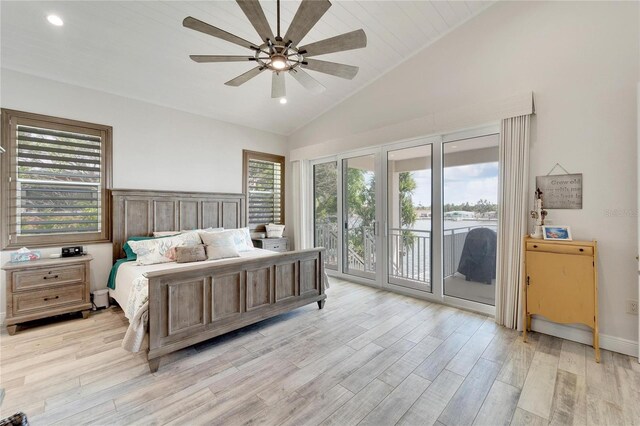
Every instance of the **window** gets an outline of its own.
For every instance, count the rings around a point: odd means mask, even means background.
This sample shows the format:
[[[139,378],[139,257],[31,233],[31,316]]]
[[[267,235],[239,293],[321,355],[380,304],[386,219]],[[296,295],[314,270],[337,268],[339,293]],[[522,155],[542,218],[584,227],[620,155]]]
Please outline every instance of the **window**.
[[[2,145],[6,151],[1,157],[2,193],[2,248],[33,247],[108,242],[111,237],[109,191],[111,175],[111,127],[10,110],[2,109]]]
[[[243,150],[243,161],[244,191],[248,199],[248,220],[249,228],[253,230],[264,230],[264,225],[269,223],[284,224],[284,188],[285,176],[284,172],[285,158],[282,156]]]

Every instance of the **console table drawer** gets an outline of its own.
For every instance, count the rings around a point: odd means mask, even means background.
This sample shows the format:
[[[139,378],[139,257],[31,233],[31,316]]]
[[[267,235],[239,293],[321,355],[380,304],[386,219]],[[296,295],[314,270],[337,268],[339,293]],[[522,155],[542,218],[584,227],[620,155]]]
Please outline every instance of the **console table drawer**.
[[[526,250],[534,252],[544,252],[564,254],[569,254],[593,256],[594,252],[592,246],[581,245],[577,244],[559,244],[549,243],[527,242]]]
[[[80,284],[61,286],[53,288],[19,293],[13,295],[13,315],[25,314],[40,310],[48,310],[48,309],[71,304],[76,304],[85,302],[84,297],[84,284]]]
[[[83,282],[85,279],[85,264],[74,265],[46,268],[34,269],[18,271],[14,272],[13,283],[13,291],[19,291],[32,290],[43,287],[48,287],[54,285],[63,285]]]

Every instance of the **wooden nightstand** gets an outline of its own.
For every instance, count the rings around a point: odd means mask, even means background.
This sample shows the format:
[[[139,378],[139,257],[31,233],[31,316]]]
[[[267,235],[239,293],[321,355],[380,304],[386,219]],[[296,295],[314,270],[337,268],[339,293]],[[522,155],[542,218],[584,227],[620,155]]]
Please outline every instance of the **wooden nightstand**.
[[[65,258],[47,259],[16,263],[6,263],[2,268],[6,273],[6,324],[9,335],[15,334],[18,324],[24,322],[71,312],[82,311],[83,318],[87,318],[92,306],[90,299],[90,263],[93,258],[89,255]]]
[[[284,237],[280,238],[272,238],[252,239],[254,247],[272,251],[279,252],[285,252],[289,250],[288,239],[289,238]]]

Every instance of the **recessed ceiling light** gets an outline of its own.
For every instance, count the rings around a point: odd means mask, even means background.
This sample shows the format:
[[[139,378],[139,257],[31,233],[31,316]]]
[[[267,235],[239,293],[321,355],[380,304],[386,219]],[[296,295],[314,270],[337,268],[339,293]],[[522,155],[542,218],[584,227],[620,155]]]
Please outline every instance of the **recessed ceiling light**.
[[[63,20],[58,16],[53,14],[51,14],[47,16],[47,18],[48,22],[55,26],[63,26],[64,24]]]
[[[283,97],[282,98],[281,97],[279,101],[280,103],[281,104],[285,104],[287,103],[287,99]]]
[[[452,149],[456,149],[458,147],[454,145],[455,146],[451,146]]]

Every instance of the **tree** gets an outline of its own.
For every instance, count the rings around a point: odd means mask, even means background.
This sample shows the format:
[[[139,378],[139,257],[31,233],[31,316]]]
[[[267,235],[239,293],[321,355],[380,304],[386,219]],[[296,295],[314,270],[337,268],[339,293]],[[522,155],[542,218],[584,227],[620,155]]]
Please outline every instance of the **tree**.
[[[415,223],[417,219],[417,214],[414,207],[412,197],[417,185],[411,172],[402,172],[399,176],[399,190],[401,227],[405,226],[412,227]]]
[[[314,166],[314,186],[315,208],[315,217],[317,222],[322,223],[337,223],[337,163],[322,163]]]
[[[348,238],[349,247],[357,255],[364,260],[367,239],[373,239],[373,224],[375,220],[376,194],[376,183],[373,172],[355,168],[348,168],[346,174],[346,202],[345,211],[347,216]],[[314,185],[315,217],[317,225],[325,224],[335,226],[335,232],[338,232],[337,191],[337,165],[333,163],[327,163],[314,166]],[[417,186],[411,172],[402,172],[400,176],[399,191],[400,195],[401,221],[403,226],[410,227],[414,225],[417,219],[417,214],[413,205],[412,195]],[[407,231],[407,237],[412,239],[413,235],[411,231]]]

